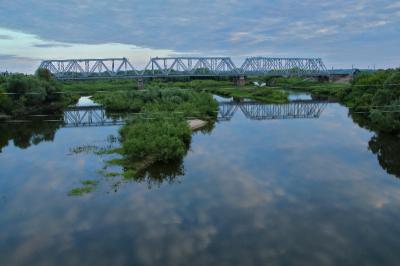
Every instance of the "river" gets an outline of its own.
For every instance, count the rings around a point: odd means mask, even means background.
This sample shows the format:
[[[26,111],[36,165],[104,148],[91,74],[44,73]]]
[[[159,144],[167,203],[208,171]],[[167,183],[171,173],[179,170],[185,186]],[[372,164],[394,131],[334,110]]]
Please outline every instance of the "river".
[[[348,109],[336,103],[326,103],[310,109],[300,109],[295,115],[291,109],[276,110],[258,105],[230,103],[225,106],[214,128],[194,133],[189,151],[181,162],[155,166],[136,180],[124,180],[104,173],[105,161],[113,155],[97,155],[94,150],[115,146],[120,125],[68,127],[57,121],[16,122],[0,124],[0,265],[253,265],[397,265],[400,260],[400,157],[400,143],[395,137],[378,135],[360,127],[348,116]],[[69,191],[80,186],[83,180],[94,180],[98,183],[95,190],[82,196],[70,196]],[[291,98],[299,104],[310,98],[299,95]],[[117,166],[113,166],[113,171],[123,171]]]

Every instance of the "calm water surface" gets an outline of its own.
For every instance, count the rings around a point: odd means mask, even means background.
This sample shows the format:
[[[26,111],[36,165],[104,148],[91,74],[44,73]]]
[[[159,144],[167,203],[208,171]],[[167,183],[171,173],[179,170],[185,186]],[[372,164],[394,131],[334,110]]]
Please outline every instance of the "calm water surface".
[[[118,134],[118,126],[99,127],[67,128],[56,122],[0,124],[0,265],[280,265],[400,265],[400,176],[399,143],[395,137],[377,136],[355,124],[348,115],[348,110],[338,104],[327,104],[318,118],[256,120],[258,116],[242,106],[237,107],[233,115],[217,123],[212,131],[194,134],[190,150],[182,162],[152,168],[139,180],[123,181],[118,177],[106,177],[103,170],[107,156],[100,156],[91,152],[92,147],[109,147]],[[95,180],[99,182],[95,192],[76,197],[68,196],[70,190],[80,186],[82,180]]]

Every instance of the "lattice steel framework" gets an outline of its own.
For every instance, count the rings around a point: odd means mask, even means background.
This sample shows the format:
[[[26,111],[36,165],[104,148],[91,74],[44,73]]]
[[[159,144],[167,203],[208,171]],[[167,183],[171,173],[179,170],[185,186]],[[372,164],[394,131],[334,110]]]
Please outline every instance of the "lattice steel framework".
[[[49,70],[56,78],[63,79],[77,79],[100,78],[114,78],[130,76],[140,76],[140,74],[132,65],[127,58],[107,58],[103,59],[82,59],[60,60],[46,60],[42,62],[39,68],[44,68]]]
[[[163,76],[161,77],[170,76],[227,76],[236,76],[240,74],[230,57],[167,57],[161,58],[157,57],[155,58],[151,58],[144,71],[141,75],[146,76],[148,75],[153,76]]]
[[[247,75],[265,75],[288,76],[305,76],[320,75],[328,72],[321,58],[279,58],[257,57],[250,57],[245,60],[241,67],[241,71]]]
[[[237,68],[230,57],[165,57],[161,58],[157,57],[150,59],[144,69],[140,71],[133,67],[127,58],[84,59],[58,60],[48,60],[42,61],[40,68],[48,69],[57,79],[85,79],[108,78],[132,78],[161,77],[192,76],[229,76],[233,77],[244,76],[264,75],[285,76],[310,76],[327,75],[328,73],[324,64],[320,58],[281,58],[251,57],[246,59],[240,68]]]

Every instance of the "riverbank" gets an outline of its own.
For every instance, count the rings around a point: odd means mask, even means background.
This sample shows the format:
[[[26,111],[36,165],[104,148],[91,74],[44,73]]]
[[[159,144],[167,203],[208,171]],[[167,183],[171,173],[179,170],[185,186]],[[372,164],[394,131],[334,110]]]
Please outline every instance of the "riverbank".
[[[41,70],[34,76],[29,76],[17,74],[0,78],[0,115],[6,115],[14,117],[32,114],[56,112],[70,104],[76,102],[80,95],[92,95],[110,111],[119,112],[142,112],[144,107],[156,110],[159,98],[154,91],[186,90],[194,92],[212,93],[218,95],[242,99],[246,98],[266,103],[287,103],[290,90],[310,93],[314,99],[336,100],[349,107],[352,113],[362,114],[367,122],[367,126],[370,130],[392,133],[400,133],[400,119],[398,109],[400,105],[399,70],[389,70],[358,74],[350,84],[320,82],[312,78],[286,77],[258,77],[250,78],[244,87],[235,87],[230,79],[214,80],[191,80],[187,78],[177,78],[173,81],[161,80],[150,80],[145,84],[145,91],[137,91],[135,80],[109,80],[61,82],[53,80],[47,70]],[[183,112],[195,118],[199,113],[190,104],[180,105],[178,112]],[[169,102],[168,111],[174,110],[175,99],[172,97],[163,103]],[[255,85],[264,83],[265,86]],[[209,112],[206,116],[213,116]],[[259,83],[253,84],[254,80]]]

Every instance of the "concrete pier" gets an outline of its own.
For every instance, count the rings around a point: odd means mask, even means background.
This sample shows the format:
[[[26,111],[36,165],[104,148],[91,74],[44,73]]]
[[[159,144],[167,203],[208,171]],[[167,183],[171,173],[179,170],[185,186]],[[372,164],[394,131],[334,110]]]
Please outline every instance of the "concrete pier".
[[[246,82],[245,77],[243,76],[238,76],[240,77],[235,77],[234,82],[236,86],[244,86]]]
[[[144,88],[144,82],[143,78],[138,78],[137,80],[137,84],[138,90],[143,90]]]

